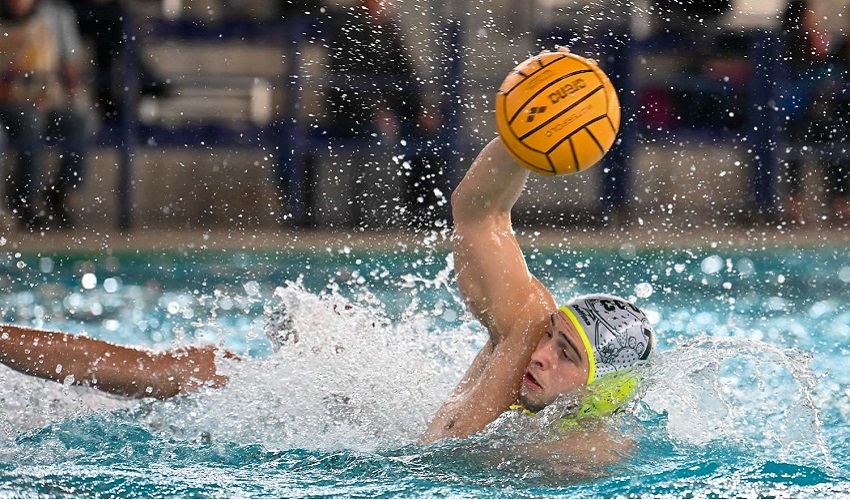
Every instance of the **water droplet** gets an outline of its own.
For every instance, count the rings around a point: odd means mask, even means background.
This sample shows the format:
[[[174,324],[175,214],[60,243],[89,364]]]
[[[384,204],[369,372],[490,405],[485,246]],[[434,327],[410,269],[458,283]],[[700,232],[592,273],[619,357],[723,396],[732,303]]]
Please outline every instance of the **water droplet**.
[[[714,255],[704,258],[700,265],[701,270],[706,274],[714,274],[718,273],[722,268],[723,270],[724,262],[720,256]]]
[[[108,293],[113,293],[117,292],[120,287],[119,281],[115,277],[111,277],[104,280],[103,286],[104,290]]]
[[[97,278],[95,274],[91,273],[85,273],[81,279],[81,284],[84,289],[89,290],[93,289],[97,284]]]
[[[652,295],[653,291],[652,285],[648,283],[641,283],[635,286],[635,295],[639,298],[647,298]]]
[[[260,284],[256,281],[252,280],[247,282],[242,287],[249,296],[255,296],[259,295],[260,291]]]
[[[51,273],[54,268],[54,264],[53,260],[49,257],[42,257],[39,261],[39,268],[42,273]]]
[[[626,243],[620,246],[619,253],[620,257],[625,260],[633,260],[636,256],[636,246],[630,243]]]

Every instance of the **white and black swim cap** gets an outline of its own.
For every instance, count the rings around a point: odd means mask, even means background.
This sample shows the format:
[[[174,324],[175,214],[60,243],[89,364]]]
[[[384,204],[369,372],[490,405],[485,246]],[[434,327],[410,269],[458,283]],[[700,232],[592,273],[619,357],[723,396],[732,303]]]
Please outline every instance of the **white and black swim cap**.
[[[611,295],[593,294],[574,298],[560,308],[570,319],[578,331],[588,353],[589,363],[589,372],[588,383],[601,376],[637,365],[649,359],[655,347],[655,333],[644,312],[636,306],[624,299]]]

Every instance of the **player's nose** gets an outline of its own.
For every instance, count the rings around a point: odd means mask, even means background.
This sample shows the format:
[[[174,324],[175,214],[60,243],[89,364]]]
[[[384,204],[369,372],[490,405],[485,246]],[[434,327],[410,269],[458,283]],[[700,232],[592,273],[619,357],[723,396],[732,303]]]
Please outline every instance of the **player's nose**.
[[[552,366],[554,351],[552,348],[551,342],[545,342],[540,344],[532,354],[531,361],[543,369],[547,369]]]

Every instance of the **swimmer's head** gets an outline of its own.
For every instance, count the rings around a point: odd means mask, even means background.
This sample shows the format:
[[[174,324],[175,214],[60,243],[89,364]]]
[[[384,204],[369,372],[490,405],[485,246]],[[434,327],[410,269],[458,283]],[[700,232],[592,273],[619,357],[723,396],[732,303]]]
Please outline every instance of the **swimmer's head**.
[[[551,316],[549,328],[533,354],[522,383],[519,398],[523,406],[532,411],[538,411],[555,400],[559,395],[576,389],[602,378],[609,380],[617,378],[609,374],[620,373],[647,361],[654,350],[656,336],[643,311],[624,299],[609,295],[595,294],[575,298],[562,307]],[[632,385],[628,391],[620,390],[615,392],[631,394],[634,389]]]

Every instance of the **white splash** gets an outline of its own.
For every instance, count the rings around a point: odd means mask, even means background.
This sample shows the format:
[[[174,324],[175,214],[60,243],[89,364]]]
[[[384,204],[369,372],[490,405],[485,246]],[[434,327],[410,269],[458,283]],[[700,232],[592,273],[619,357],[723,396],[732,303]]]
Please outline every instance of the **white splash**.
[[[436,331],[431,314],[407,311],[397,319],[387,317],[384,305],[365,291],[354,304],[335,290],[325,294],[310,293],[297,282],[276,289],[266,311],[282,313],[291,334],[282,340],[280,349],[270,358],[225,363],[231,381],[223,390],[207,390],[192,396],[152,406],[146,420],[155,428],[168,428],[187,435],[204,435],[213,440],[259,444],[272,449],[296,448],[319,449],[373,449],[399,446],[416,440],[445,397],[449,394],[482,344],[484,334],[480,326],[471,323],[452,329]]]
[[[666,412],[668,432],[673,440],[702,446],[711,443],[736,443],[756,453],[790,460],[817,457],[828,464],[831,460],[822,433],[819,411],[813,396],[818,380],[808,365],[812,356],[801,351],[784,348],[747,338],[701,336],[689,340],[674,349],[660,353],[643,401],[656,412]]]

